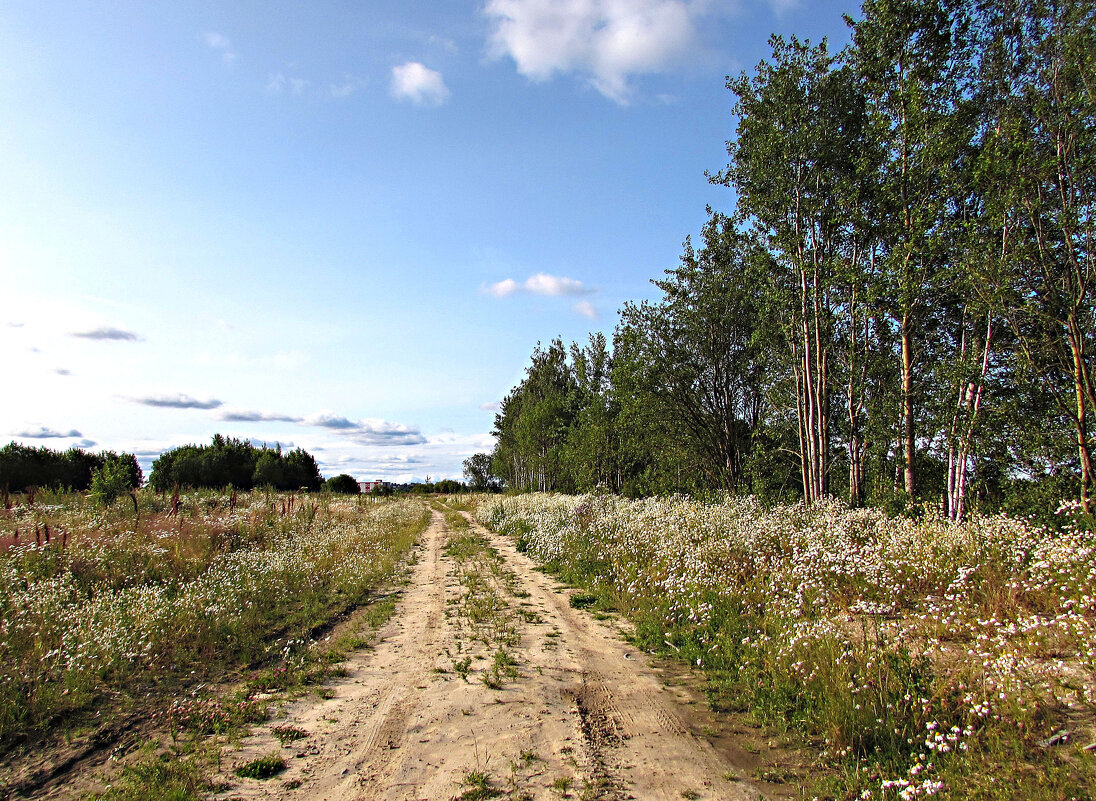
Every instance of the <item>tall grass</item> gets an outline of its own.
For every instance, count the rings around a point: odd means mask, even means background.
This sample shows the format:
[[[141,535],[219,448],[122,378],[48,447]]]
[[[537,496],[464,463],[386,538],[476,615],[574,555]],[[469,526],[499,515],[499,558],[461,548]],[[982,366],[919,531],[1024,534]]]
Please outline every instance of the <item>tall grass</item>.
[[[604,603],[632,617],[640,646],[672,653],[706,671],[713,708],[750,714],[761,723],[797,732],[819,755],[819,792],[834,797],[1077,798],[1091,798],[1096,774],[1092,753],[1081,748],[1094,741],[1093,706],[1096,702],[1096,539],[1089,531],[1040,529],[1014,519],[988,518],[957,525],[941,520],[889,519],[877,510],[849,510],[838,504],[765,507],[746,497],[709,505],[676,498],[632,502],[608,496],[523,496],[490,499],[479,508],[481,521],[516,538],[519,546],[570,582],[588,587]]]
[[[362,507],[349,499],[252,493],[248,495],[205,493],[170,498],[143,493],[136,504],[127,496],[105,510],[86,503],[81,495],[42,497],[4,511],[0,523],[0,749],[103,702],[167,681],[244,665],[291,648],[334,615],[357,604],[389,576],[429,517],[421,502],[395,501]]]

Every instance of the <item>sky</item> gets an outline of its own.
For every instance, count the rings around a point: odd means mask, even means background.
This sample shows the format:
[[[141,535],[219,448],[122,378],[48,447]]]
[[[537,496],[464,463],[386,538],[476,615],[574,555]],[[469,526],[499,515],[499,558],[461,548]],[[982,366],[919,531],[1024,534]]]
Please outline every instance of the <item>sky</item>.
[[[6,0],[0,7],[0,336],[6,378],[0,396],[0,443],[136,453],[146,474],[161,451],[223,435],[312,452],[324,474],[400,482],[461,478],[463,459],[490,449],[497,403],[520,381],[536,343],[580,341],[599,330],[611,338],[622,303],[657,297],[650,281],[677,264],[685,237],[698,235],[709,207],[729,212],[734,195],[705,178],[723,167],[735,123],[725,81],[768,57],[773,32],[843,46],[849,38],[842,14],[859,15],[857,3],[804,0],[350,0],[195,2]]]

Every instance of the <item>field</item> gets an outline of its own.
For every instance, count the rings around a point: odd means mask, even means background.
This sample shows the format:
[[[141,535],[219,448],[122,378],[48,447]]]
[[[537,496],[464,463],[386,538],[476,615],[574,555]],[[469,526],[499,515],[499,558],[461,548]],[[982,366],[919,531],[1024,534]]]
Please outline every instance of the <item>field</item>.
[[[1072,524],[1049,530],[1002,517],[964,523],[900,519],[832,504],[764,507],[747,498],[707,504],[676,498],[629,501],[605,495],[460,496],[381,501],[325,495],[142,492],[101,509],[81,495],[16,496],[0,517],[0,798],[101,799],[477,799],[645,799],[1092,798],[1096,779],[1096,593],[1096,537]]]
[[[1090,798],[1094,789],[1093,704],[1096,700],[1096,536],[1070,527],[1053,531],[998,517],[958,525],[937,520],[888,519],[878,511],[846,509],[837,504],[764,508],[748,498],[707,505],[674,498],[631,502],[612,497],[525,495],[482,505],[480,519],[517,539],[521,547],[567,581],[587,587],[602,607],[621,611],[635,623],[635,641],[647,650],[671,652],[705,672],[712,705],[797,734],[816,749],[821,788],[837,797]]]
[[[205,721],[198,728],[225,729],[263,714],[249,690],[232,699],[208,698],[196,689],[247,669],[260,670],[252,684],[284,683],[308,666],[314,633],[366,601],[371,593],[390,579],[424,523],[422,504],[399,502],[372,504],[323,496],[314,498],[258,493],[160,496],[147,492],[103,510],[78,495],[38,494],[15,504],[0,516],[0,746],[12,771],[0,776],[0,785],[32,787],[51,772],[49,766],[26,765],[26,759],[57,740],[88,739],[90,750],[112,730],[146,716]]]

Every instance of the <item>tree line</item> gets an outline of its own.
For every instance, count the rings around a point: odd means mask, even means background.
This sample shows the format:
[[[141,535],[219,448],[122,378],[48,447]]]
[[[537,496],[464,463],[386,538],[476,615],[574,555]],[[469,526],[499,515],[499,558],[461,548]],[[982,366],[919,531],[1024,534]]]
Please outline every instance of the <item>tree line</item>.
[[[135,455],[110,451],[91,453],[75,447],[63,451],[55,451],[48,448],[27,446],[12,442],[0,449],[0,489],[12,492],[26,492],[35,488],[66,489],[77,491],[85,491],[91,488],[95,474],[106,469],[115,474],[127,490],[139,487],[144,477]]]
[[[771,38],[772,57],[729,81],[737,122],[726,168],[709,178],[734,190],[733,213],[710,212],[697,245],[687,238],[679,265],[654,282],[662,294],[656,301],[625,304],[611,342],[597,333],[585,344],[537,346],[524,379],[505,399],[496,418],[492,471],[514,489],[584,491],[600,485],[627,494],[720,490],[813,500],[841,494],[852,504],[935,505],[955,520],[973,506],[1021,511],[1054,498],[1074,497],[1092,511],[1095,324],[1092,290],[1096,261],[1096,0],[867,0],[842,52],[796,39]]]
[[[277,490],[298,490],[319,491],[322,481],[316,459],[300,447],[283,454],[280,444],[274,448],[255,447],[251,442],[217,434],[209,445],[188,445],[165,451],[153,462],[149,483],[153,489],[164,491],[175,487],[220,489],[230,486],[242,490],[265,487],[271,487]]]

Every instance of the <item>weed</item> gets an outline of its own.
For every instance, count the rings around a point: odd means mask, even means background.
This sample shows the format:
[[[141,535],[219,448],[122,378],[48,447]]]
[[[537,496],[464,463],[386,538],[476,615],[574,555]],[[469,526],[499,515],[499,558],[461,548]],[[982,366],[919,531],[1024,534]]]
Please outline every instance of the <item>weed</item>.
[[[155,753],[152,744],[144,747],[142,756],[133,764],[126,767],[117,781],[102,793],[94,797],[96,801],[156,801],[163,798],[172,801],[196,801],[205,795],[210,786],[204,777],[206,762],[202,754],[195,754],[181,759],[177,753]]]
[[[287,764],[280,754],[271,753],[258,758],[237,768],[235,772],[239,777],[261,780],[269,779],[285,770]]]
[[[584,592],[572,594],[569,600],[569,604],[572,608],[581,609],[589,608],[598,602],[598,597],[592,593]]]
[[[501,791],[491,786],[489,777],[485,771],[475,770],[465,775],[462,780],[462,785],[468,788],[458,797],[462,801],[479,801],[494,798],[503,795]]]
[[[573,785],[573,777],[557,777],[550,785],[550,789],[554,790],[564,797],[567,797],[570,789]]]
[[[472,661],[472,656],[466,656],[459,660],[453,660],[452,664],[455,673],[463,680],[467,683]]]
[[[289,725],[282,726],[275,726],[271,728],[271,732],[279,741],[283,746],[290,742],[306,738],[310,735],[306,730]]]

